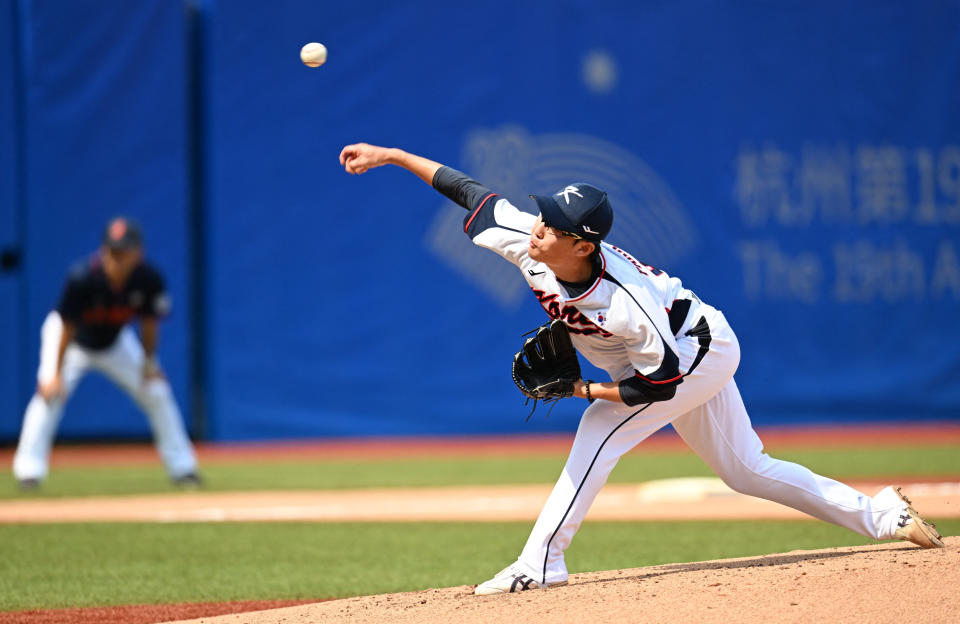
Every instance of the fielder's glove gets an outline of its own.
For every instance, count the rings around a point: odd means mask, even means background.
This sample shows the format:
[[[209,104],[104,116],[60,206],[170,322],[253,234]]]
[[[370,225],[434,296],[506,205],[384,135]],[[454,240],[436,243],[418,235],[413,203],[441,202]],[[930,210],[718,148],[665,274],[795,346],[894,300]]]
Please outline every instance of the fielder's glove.
[[[573,395],[574,383],[581,378],[581,370],[576,351],[572,344],[566,325],[561,320],[554,320],[536,329],[536,334],[525,341],[523,347],[514,357],[512,372],[514,382],[528,400],[534,399],[534,411],[538,401],[553,402]]]

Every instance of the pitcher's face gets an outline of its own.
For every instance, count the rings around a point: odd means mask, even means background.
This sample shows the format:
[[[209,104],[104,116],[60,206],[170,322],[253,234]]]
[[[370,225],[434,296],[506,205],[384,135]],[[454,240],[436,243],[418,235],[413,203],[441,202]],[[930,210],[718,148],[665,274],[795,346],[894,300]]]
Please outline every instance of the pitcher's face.
[[[552,264],[569,259],[576,255],[575,248],[582,239],[578,239],[552,227],[546,225],[543,221],[542,216],[538,216],[531,233],[528,248],[528,254],[534,260],[548,264]]]

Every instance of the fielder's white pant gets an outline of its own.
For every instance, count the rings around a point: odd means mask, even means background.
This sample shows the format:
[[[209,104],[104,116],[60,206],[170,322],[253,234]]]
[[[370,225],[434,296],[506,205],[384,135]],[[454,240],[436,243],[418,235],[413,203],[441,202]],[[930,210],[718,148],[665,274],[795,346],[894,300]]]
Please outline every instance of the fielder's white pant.
[[[707,463],[728,486],[741,493],[772,500],[875,539],[892,539],[904,504],[890,487],[872,498],[834,480],[819,476],[803,466],[769,457],[753,429],[733,377],[741,356],[737,339],[721,313],[715,312],[708,320],[713,338],[706,356],[678,387],[675,397],[668,401],[630,407],[616,402],[597,400],[584,412],[565,468],[539,517],[516,565],[529,576],[547,584],[567,580],[564,552],[620,457],[660,428],[671,422],[684,441]],[[678,340],[681,370],[688,370],[700,347],[696,338],[684,337]]]
[[[27,407],[20,437],[13,464],[13,471],[16,479],[45,479],[49,470],[49,455],[64,406],[81,378],[91,369],[103,373],[127,393],[148,416],[157,449],[169,475],[174,478],[196,471],[195,455],[169,384],[165,378],[154,378],[144,382],[142,373],[145,355],[141,344],[130,327],[124,327],[112,346],[100,351],[87,349],[71,342],[65,351],[61,371],[63,390],[60,396],[47,401],[36,392]],[[62,318],[55,310],[47,316],[41,330],[41,349],[38,382],[47,382],[55,376],[58,348],[63,329]]]

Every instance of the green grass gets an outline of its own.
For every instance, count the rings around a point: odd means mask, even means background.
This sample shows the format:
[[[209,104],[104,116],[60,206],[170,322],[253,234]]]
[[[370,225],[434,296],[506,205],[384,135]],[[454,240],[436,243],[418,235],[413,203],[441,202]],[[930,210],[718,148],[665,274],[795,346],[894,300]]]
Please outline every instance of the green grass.
[[[402,459],[364,461],[318,460],[314,462],[263,462],[258,464],[218,463],[201,466],[210,490],[262,490],[329,489],[535,483],[553,483],[561,471],[566,456],[518,456],[512,457],[481,457]],[[800,463],[824,475],[841,478],[960,475],[960,446],[934,447],[885,447],[774,452],[774,456]],[[30,496],[50,497],[147,493],[173,490],[159,466],[55,468],[41,492]],[[609,480],[616,483],[631,483],[663,478],[713,475],[708,467],[691,451],[644,453],[641,448],[624,456]],[[9,471],[0,472],[0,499],[22,497]]]
[[[852,478],[869,478],[877,476],[913,476],[960,475],[960,446],[947,446],[934,447],[878,447],[831,449],[794,450],[770,453],[777,458],[800,463],[822,474]]]
[[[0,560],[0,610],[126,604],[247,599],[317,599],[472,584],[483,581],[517,556],[531,527],[530,523],[474,524],[392,524],[229,523],[220,524],[80,524],[0,526],[0,538],[5,554]],[[844,529],[813,521],[783,522],[675,522],[669,523],[587,522],[566,554],[571,573],[839,546],[872,543]],[[937,523],[946,535],[960,532],[960,519]]]
[[[532,523],[422,524],[227,523],[221,524],[102,524],[0,525],[0,610],[124,604],[247,599],[316,599],[478,583],[490,576],[518,555]],[[787,522],[698,522],[644,523],[587,522],[568,551],[567,560],[571,572],[599,570],[870,543],[849,531],[812,520]],[[324,489],[528,483],[553,483],[560,471],[566,456],[520,456],[510,457],[417,458],[364,461],[325,460],[250,464],[216,462],[202,467],[211,490]],[[826,475],[843,478],[960,475],[960,447],[954,446],[795,450],[771,453]],[[0,499],[147,493],[173,490],[159,465],[55,468],[40,494],[19,494],[9,471],[0,473]],[[623,457],[610,480],[625,483],[672,477],[711,475],[709,469],[691,452],[644,452],[642,448]],[[960,519],[937,522],[944,534],[960,533]]]

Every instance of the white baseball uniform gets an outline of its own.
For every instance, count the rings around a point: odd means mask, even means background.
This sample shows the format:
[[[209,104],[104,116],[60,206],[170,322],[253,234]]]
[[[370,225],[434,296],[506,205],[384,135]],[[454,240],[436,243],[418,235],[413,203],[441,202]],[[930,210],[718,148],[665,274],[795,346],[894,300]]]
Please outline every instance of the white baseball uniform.
[[[891,487],[871,497],[796,464],[769,457],[753,429],[733,377],[741,357],[737,338],[721,312],[702,302],[678,280],[637,261],[625,251],[602,242],[599,275],[580,292],[570,293],[547,266],[530,258],[527,247],[536,216],[520,210],[506,200],[490,192],[465,219],[465,231],[477,245],[492,250],[517,266],[550,317],[564,319],[578,352],[617,382],[635,377],[647,384],[676,384],[676,394],[668,400],[632,405],[596,399],[583,413],[568,460],[515,566],[541,584],[555,584],[567,580],[564,552],[621,455],[670,422],[685,442],[735,491],[775,501],[875,539],[893,539],[904,504]]]

